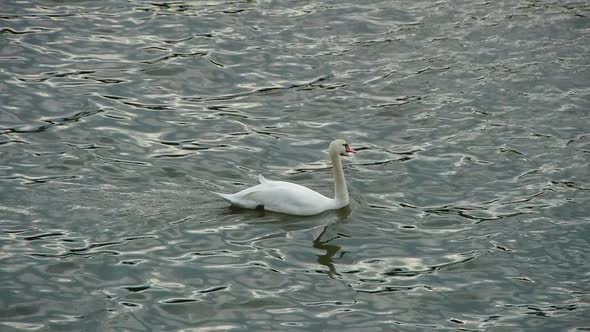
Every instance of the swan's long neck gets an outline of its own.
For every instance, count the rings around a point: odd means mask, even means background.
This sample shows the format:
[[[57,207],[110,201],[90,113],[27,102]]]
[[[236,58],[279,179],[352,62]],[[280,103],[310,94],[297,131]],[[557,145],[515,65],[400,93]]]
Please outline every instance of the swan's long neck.
[[[330,158],[331,156],[331,160],[333,167],[334,180],[335,188],[335,195],[334,199],[340,205],[344,206],[348,205],[349,201],[349,197],[348,193],[341,160],[340,156],[336,153],[331,153]]]

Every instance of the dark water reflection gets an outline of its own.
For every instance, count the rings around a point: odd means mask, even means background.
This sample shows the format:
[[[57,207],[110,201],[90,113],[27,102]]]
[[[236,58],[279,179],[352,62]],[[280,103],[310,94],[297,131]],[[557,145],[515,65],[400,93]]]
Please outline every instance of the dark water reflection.
[[[590,119],[589,6],[579,1],[328,2],[218,1],[40,1],[5,2],[0,9],[0,294],[0,330],[116,331],[261,330],[421,331],[426,330],[507,331],[581,331],[590,329],[588,257]],[[327,144],[336,137],[346,138],[360,153],[344,162],[352,200],[350,208],[306,218],[229,208],[209,192],[233,192],[256,183],[257,174],[300,183],[329,195],[332,189],[331,170],[326,156]]]

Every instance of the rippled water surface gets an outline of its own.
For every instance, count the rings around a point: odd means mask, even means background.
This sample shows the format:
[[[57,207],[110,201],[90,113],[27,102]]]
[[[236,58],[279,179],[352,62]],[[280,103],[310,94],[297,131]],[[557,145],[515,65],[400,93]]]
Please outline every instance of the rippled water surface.
[[[249,330],[254,331],[414,331],[437,330],[496,331],[590,331],[590,227],[590,7],[586,1],[255,1],[21,1],[3,1],[0,15],[0,330],[111,331]],[[352,201],[350,208],[306,218],[230,208],[210,191],[234,192],[257,183],[257,175],[297,182],[331,196],[333,183],[326,149],[330,141],[338,137],[347,139],[360,153],[343,161]]]

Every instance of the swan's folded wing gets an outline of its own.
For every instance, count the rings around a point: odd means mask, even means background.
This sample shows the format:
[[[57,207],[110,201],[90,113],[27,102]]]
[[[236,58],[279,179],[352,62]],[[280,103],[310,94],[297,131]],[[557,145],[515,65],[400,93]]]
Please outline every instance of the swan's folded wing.
[[[261,206],[266,210],[297,215],[313,215],[321,212],[332,206],[332,200],[308,188],[292,183],[280,181],[269,181],[245,190],[239,200],[250,205],[254,205],[254,207]]]
[[[282,181],[273,181],[267,180],[262,177],[262,183],[252,187],[243,190],[235,194],[221,194],[220,196],[236,206],[253,209],[262,207],[265,210],[297,215],[312,215],[334,208],[334,200],[326,197],[308,188],[293,183]]]

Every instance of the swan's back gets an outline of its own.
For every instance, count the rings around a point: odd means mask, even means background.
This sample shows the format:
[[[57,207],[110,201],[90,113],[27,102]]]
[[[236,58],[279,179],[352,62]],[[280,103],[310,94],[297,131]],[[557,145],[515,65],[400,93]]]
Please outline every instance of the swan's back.
[[[240,207],[252,209],[261,208],[265,210],[290,214],[295,215],[314,215],[328,210],[337,208],[333,199],[326,197],[315,191],[300,185],[283,181],[276,181],[266,180],[261,175],[260,179],[261,183],[257,185],[243,190],[235,194],[218,194],[232,204]]]

